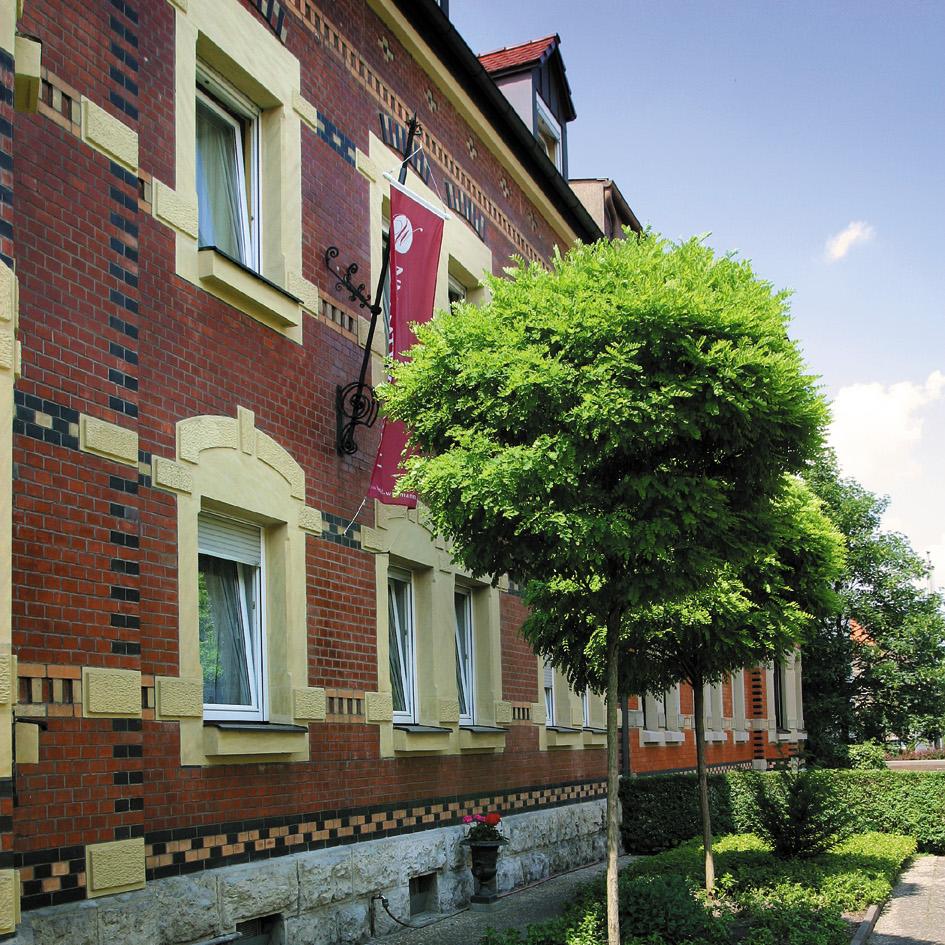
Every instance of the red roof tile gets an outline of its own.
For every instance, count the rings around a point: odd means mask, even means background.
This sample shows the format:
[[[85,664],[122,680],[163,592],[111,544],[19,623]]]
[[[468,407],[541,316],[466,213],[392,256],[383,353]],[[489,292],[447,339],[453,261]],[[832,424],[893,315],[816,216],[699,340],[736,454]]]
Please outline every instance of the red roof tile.
[[[540,61],[543,57],[561,41],[556,33],[548,36],[515,46],[505,47],[495,51],[479,55],[479,60],[488,73],[502,72],[515,67],[523,66]]]

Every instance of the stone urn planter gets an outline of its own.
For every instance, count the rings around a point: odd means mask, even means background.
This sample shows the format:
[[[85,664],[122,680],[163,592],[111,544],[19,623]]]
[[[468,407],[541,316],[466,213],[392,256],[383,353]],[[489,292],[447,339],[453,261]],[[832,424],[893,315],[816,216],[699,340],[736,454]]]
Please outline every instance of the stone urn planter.
[[[497,898],[496,877],[498,856],[502,847],[508,844],[508,840],[502,836],[497,838],[480,840],[467,838],[461,842],[470,848],[472,862],[471,871],[477,882],[476,892],[471,899],[472,908],[484,908],[494,903]]]

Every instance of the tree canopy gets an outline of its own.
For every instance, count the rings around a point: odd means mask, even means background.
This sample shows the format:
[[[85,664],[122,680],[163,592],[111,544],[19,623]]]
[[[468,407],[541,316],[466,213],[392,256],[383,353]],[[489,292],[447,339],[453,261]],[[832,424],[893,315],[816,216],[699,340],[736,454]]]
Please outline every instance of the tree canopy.
[[[805,717],[809,735],[808,747],[815,760],[827,764],[843,763],[846,744],[867,739],[883,741],[896,736],[906,741],[940,736],[945,728],[945,624],[941,596],[928,590],[928,567],[903,535],[881,528],[887,500],[870,492],[854,479],[842,476],[834,453],[825,451],[804,475],[847,542],[846,566],[836,586],[838,605],[819,625],[809,644],[805,664]]]
[[[528,599],[538,611],[541,588],[577,588],[583,607],[574,623],[558,631],[571,639],[563,668],[575,679],[588,674],[588,642],[606,627],[606,689],[608,696],[608,941],[618,945],[616,852],[618,847],[616,723],[621,626],[628,611],[698,591],[769,544],[775,529],[774,504],[785,495],[785,472],[798,472],[819,446],[827,410],[787,331],[787,296],[756,277],[749,263],[716,254],[697,238],[675,245],[652,234],[627,234],[627,239],[576,247],[546,267],[522,263],[487,281],[492,299],[480,308],[460,303],[419,328],[409,361],[393,365],[393,382],[380,390],[385,413],[407,424],[412,450],[399,488],[416,491],[429,510],[431,525],[452,543],[454,557],[476,575],[505,573],[531,586]],[[526,635],[543,651],[535,619],[526,624]]]

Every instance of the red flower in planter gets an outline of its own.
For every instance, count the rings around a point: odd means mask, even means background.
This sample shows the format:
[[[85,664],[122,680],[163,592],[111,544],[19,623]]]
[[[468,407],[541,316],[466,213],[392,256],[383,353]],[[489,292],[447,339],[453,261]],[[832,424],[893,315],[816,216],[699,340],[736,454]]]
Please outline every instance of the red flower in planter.
[[[493,812],[486,815],[484,819],[485,823],[490,826],[497,827],[501,820],[501,816],[497,813]]]

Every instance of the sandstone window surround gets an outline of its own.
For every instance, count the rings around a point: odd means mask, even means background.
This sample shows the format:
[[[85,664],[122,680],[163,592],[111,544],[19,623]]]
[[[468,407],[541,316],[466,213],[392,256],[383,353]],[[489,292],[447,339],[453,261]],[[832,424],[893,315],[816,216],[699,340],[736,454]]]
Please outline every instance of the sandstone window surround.
[[[737,744],[749,741],[748,722],[746,716],[746,674],[744,668],[731,676],[732,706],[732,721],[733,741]]]
[[[302,198],[301,153],[302,115],[315,110],[300,97],[300,64],[271,31],[236,0],[222,0],[218,3],[193,3],[175,7],[175,130],[176,154],[174,187],[155,179],[153,187],[154,217],[176,230],[176,274],[292,340],[302,343],[302,310],[318,311],[318,289],[302,277]],[[236,240],[214,239],[212,246],[200,243],[206,235],[208,191],[203,181],[203,208],[198,197],[198,169],[206,165],[198,159],[197,128],[207,131],[215,120],[217,146],[234,141],[240,146],[232,155],[234,174],[229,186],[240,225]],[[226,128],[235,138],[226,139]]]
[[[706,744],[723,743],[727,742],[727,735],[723,725],[724,688],[721,681],[704,685],[705,736]]]
[[[179,617],[179,677],[157,677],[157,718],[181,720],[181,764],[200,765],[308,760],[308,723],[325,719],[325,690],[308,686],[305,547],[308,535],[321,533],[321,513],[305,505],[305,478],[303,470],[280,444],[256,427],[253,413],[238,407],[237,417],[197,416],[178,422],[176,458],[154,457],[154,485],[177,494],[178,607]],[[258,580],[259,617],[258,710],[253,720],[216,705],[204,706],[204,659],[209,658],[206,645],[201,646],[201,605],[200,594],[201,552],[213,551],[221,559],[226,552],[207,537],[207,521],[242,523],[247,544],[229,556],[247,558],[249,531],[254,529],[260,540]]]
[[[375,554],[377,629],[378,692],[367,695],[368,721],[379,725],[382,757],[504,750],[506,724],[511,718],[511,704],[502,700],[499,589],[466,573],[453,562],[446,543],[429,530],[421,510],[375,503],[375,528],[362,527],[362,548]],[[466,678],[471,687],[464,707],[457,656],[457,601],[461,598],[472,631],[467,635],[472,672]],[[407,691],[412,684],[412,699]]]
[[[564,675],[542,659],[536,656],[538,690],[542,700],[532,711],[533,722],[540,723],[539,734],[539,750],[558,749],[576,749],[585,747],[584,711],[583,696],[573,691]],[[589,705],[593,719],[594,697],[589,696]]]
[[[649,692],[640,697],[641,708],[640,719],[640,746],[660,746],[682,744],[685,738],[682,728],[683,722],[681,711],[681,691],[678,685],[671,689],[661,692]]]

